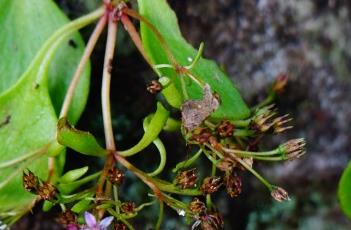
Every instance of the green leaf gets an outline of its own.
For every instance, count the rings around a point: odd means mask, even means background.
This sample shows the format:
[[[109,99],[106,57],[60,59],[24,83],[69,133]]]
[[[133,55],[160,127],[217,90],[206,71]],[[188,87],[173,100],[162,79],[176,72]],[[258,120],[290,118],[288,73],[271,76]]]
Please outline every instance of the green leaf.
[[[340,204],[341,207],[344,213],[351,219],[351,161],[350,161],[347,166],[343,173],[339,182],[338,192],[338,196]]]
[[[64,183],[57,185],[57,187],[61,193],[65,194],[69,194],[79,187],[97,178],[97,177],[102,173],[98,172],[91,175],[85,177],[79,180],[69,183]]]
[[[87,166],[84,167],[72,170],[69,171],[64,174],[59,180],[60,183],[67,183],[72,182],[80,178],[81,177],[88,171],[89,167]]]
[[[83,131],[78,130],[72,127],[65,118],[61,118],[58,122],[57,127],[57,141],[64,146],[69,147],[78,152],[86,155],[102,157],[107,155],[107,151],[100,146],[95,138],[91,133]]]
[[[74,205],[71,210],[76,213],[78,214],[82,213],[82,212],[87,210],[89,206],[92,201],[88,199],[83,199],[81,200]]]
[[[47,39],[59,28],[69,21],[57,6],[50,0],[0,0],[0,26],[1,30],[0,43],[0,94],[15,84],[34,58],[36,54]],[[64,97],[75,69],[84,49],[84,44],[82,39],[77,32],[67,38],[60,47],[49,70],[49,92],[56,114],[59,114]],[[82,76],[76,92],[73,99],[71,109],[68,115],[69,119],[72,123],[76,123],[82,112],[86,104],[89,89],[90,75],[90,65],[88,64]],[[37,87],[42,86],[37,82],[31,82]]]
[[[22,171],[27,167],[44,181],[47,177],[48,171],[48,155],[58,155],[54,151],[63,151],[58,147],[52,147],[55,142],[55,135],[57,118],[49,96],[48,87],[48,72],[49,66],[59,45],[72,33],[95,20],[103,13],[99,10],[68,24],[57,31],[48,39],[34,58],[26,70],[15,84],[0,95],[0,162],[16,162],[18,158],[21,158],[29,153],[37,151],[39,155],[32,155],[27,159],[11,167],[11,165],[1,170],[0,177],[0,211],[6,211],[16,208],[24,208],[32,202],[35,196],[25,191],[22,185]],[[48,5],[46,9],[39,6],[37,10],[51,11],[50,17],[55,18],[58,10],[53,6]],[[60,171],[63,165],[59,163],[64,161],[59,154],[56,166],[57,171]],[[43,155],[42,149],[47,145],[49,153]],[[30,37],[35,34],[34,32],[21,38],[34,39]],[[8,6],[4,1],[0,1],[1,6]],[[18,16],[23,20],[31,20],[22,16]],[[18,52],[26,52],[26,50],[22,50]],[[36,10],[31,7],[30,10]]]
[[[212,90],[220,95],[221,103],[220,107],[211,115],[212,119],[217,120],[224,118],[234,120],[247,118],[250,114],[250,111],[237,90],[230,80],[213,61],[201,58],[191,72],[201,80],[210,84]],[[188,44],[182,36],[179,28],[176,16],[165,0],[138,0],[139,12],[145,17],[157,28],[166,41],[176,59],[182,66],[190,65],[189,58],[195,59],[197,52],[192,46]],[[166,55],[162,48],[158,39],[148,27],[143,23],[141,23],[141,29],[142,41],[147,52],[155,64],[170,64]],[[190,97],[194,99],[200,99],[202,96],[202,90],[197,84],[188,82],[186,87]],[[161,69],[162,74],[170,77],[175,82],[178,92],[182,92],[180,81],[174,70],[166,69]],[[171,102],[173,94],[167,92],[166,98]]]

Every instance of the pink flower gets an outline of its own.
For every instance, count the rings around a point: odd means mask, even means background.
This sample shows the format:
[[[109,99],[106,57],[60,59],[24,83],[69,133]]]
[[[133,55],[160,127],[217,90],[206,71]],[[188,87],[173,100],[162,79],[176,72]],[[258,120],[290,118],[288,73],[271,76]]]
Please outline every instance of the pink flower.
[[[86,212],[84,213],[84,217],[86,224],[86,226],[82,227],[81,230],[106,230],[107,228],[112,222],[114,218],[113,216],[106,217],[99,222],[98,223],[95,217],[95,216],[88,212]]]

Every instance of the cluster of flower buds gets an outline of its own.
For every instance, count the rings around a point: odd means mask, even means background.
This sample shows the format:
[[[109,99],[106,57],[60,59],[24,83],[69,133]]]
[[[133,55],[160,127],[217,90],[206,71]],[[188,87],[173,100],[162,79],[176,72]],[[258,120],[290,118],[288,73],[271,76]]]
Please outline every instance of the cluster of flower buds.
[[[75,225],[76,227],[77,225],[77,215],[74,213],[69,209],[67,209],[67,210],[61,213],[57,219],[56,219],[58,223],[59,223],[68,229],[73,229]]]
[[[306,143],[304,139],[302,138],[298,138],[300,139],[294,139],[290,140],[283,144],[279,146],[279,151],[280,149],[285,159],[290,160],[296,159],[300,157],[305,154],[306,151],[305,148]]]
[[[37,195],[43,200],[47,200],[50,201],[54,200],[57,193],[57,189],[54,185],[50,183],[45,181],[41,181],[34,173],[28,170],[27,169],[27,173],[23,171],[23,186],[25,189],[27,191]]]
[[[221,187],[222,183],[223,185],[222,178],[218,176],[212,176],[210,177],[206,177],[203,181],[202,185],[201,186],[201,191],[205,194],[211,194],[217,191]]]
[[[242,189],[242,183],[241,178],[236,174],[238,173],[232,173],[227,175],[226,174],[224,181],[228,195],[232,198],[234,198],[236,197],[241,193]]]
[[[135,212],[135,208],[136,206],[134,202],[128,201],[129,202],[124,202],[122,203],[120,208],[122,212],[127,214],[131,214]]]
[[[292,128],[294,126],[287,126],[285,125],[293,119],[291,118],[290,118],[288,114],[278,117],[276,117],[277,113],[277,111],[274,107],[274,105],[268,105],[257,110],[252,120],[251,127],[252,129],[262,133],[272,130],[275,134],[281,133],[287,130]]]
[[[219,213],[215,211],[208,211],[205,204],[197,198],[195,198],[190,202],[189,207],[189,208],[195,215],[195,221],[192,226],[192,230],[197,228],[199,227],[204,230],[214,230],[218,229],[223,228],[224,224],[223,219]]]

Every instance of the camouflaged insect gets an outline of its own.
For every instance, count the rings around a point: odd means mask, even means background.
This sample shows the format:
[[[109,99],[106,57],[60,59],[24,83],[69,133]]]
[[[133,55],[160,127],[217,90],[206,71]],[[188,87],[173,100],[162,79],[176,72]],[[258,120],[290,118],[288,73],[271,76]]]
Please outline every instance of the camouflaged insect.
[[[209,84],[204,85],[203,94],[203,98],[200,100],[189,100],[184,103],[181,107],[182,119],[182,123],[184,127],[187,131],[191,131],[197,127],[213,112],[217,109],[219,105],[219,101],[218,100],[212,93]]]

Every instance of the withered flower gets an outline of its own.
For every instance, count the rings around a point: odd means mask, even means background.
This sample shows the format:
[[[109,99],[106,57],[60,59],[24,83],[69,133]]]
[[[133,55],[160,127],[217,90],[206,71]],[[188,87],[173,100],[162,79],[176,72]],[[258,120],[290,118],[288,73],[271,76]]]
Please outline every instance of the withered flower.
[[[123,202],[121,205],[121,211],[125,213],[132,214],[130,213],[134,213],[135,209],[136,206],[134,202],[129,201],[127,202]]]
[[[201,191],[205,194],[210,194],[215,192],[218,191],[218,190],[222,184],[222,178],[218,176],[212,176],[210,177],[206,177],[203,181],[201,188]]]
[[[279,146],[279,149],[282,150],[288,160],[291,160],[296,159],[305,154],[305,147],[306,143],[303,137],[298,139],[293,139]]]
[[[49,200],[50,201],[54,199],[57,192],[57,190],[55,186],[48,182],[43,182],[43,183],[38,189],[38,195],[39,195],[41,199],[45,200]]]
[[[290,199],[287,192],[282,188],[280,187],[274,186],[273,190],[271,192],[271,196],[276,200],[279,202],[285,201],[286,200],[290,200]]]
[[[231,198],[235,198],[236,197],[241,193],[242,189],[242,182],[240,177],[235,173],[233,174],[227,175],[225,178],[225,183],[227,191],[227,192]]]
[[[222,120],[224,121],[221,121],[216,130],[217,130],[218,134],[222,137],[229,137],[233,135],[235,127],[234,126],[231,122],[227,120]]]
[[[114,167],[108,170],[108,179],[112,184],[117,185],[118,185],[118,186],[122,184],[125,176],[124,172],[115,167]]]
[[[34,175],[34,173],[29,170],[28,171],[27,173],[23,172],[23,185],[26,191],[31,192],[36,192],[39,186],[39,181],[38,177]]]
[[[182,188],[182,189],[191,188],[195,185],[197,178],[197,173],[195,168],[189,170],[178,172],[177,176],[176,177],[176,184]]]
[[[206,207],[204,203],[197,198],[195,198],[190,202],[189,207],[189,209],[194,213],[197,215],[201,214],[199,213],[204,213],[206,211]]]
[[[273,125],[273,123],[271,122],[271,118],[272,120],[275,115],[276,117],[277,112],[274,108],[274,105],[268,105],[258,110],[255,115],[252,121],[251,127],[261,132],[265,132],[269,130]]]
[[[162,86],[159,81],[155,80],[153,80],[148,84],[147,89],[147,91],[151,93],[151,94],[155,94],[161,91],[162,90]]]

